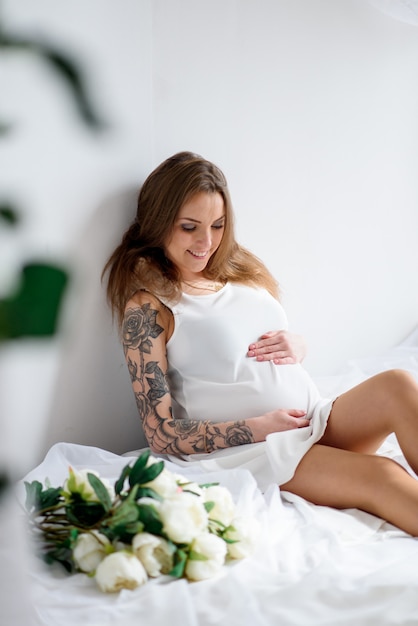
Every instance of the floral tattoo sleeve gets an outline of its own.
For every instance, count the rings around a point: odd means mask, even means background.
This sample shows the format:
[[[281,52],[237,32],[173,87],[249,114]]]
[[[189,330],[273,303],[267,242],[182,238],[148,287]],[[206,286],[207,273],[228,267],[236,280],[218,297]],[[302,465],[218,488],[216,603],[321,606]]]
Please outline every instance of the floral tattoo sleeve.
[[[166,363],[165,344],[163,350],[160,336],[165,330],[157,321],[158,310],[152,308],[150,303],[126,309],[122,330],[124,352],[129,371],[139,413],[141,418],[145,436],[152,450],[159,453],[167,453],[176,455],[209,452],[214,450],[253,442],[254,438],[246,420],[216,424],[206,421],[183,419],[174,420],[171,411],[171,397],[166,375],[167,367]]]

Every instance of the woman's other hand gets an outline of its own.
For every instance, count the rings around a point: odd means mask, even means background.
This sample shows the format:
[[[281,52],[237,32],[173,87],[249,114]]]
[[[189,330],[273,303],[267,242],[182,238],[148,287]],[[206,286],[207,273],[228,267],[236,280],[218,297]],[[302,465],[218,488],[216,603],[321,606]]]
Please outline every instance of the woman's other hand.
[[[307,427],[310,423],[310,420],[306,416],[306,411],[295,409],[277,409],[264,414],[264,420],[260,420],[260,425],[266,429],[265,436],[271,433]]]
[[[276,430],[280,431],[283,430],[287,430],[297,428],[309,427],[310,421],[306,416],[306,411],[297,409],[279,409],[267,413],[266,416],[272,418],[277,426]]]
[[[247,356],[253,357],[258,361],[268,361],[272,360],[276,365],[301,363],[306,355],[306,343],[302,336],[283,330],[278,331],[270,331],[262,335],[258,341],[249,345]]]

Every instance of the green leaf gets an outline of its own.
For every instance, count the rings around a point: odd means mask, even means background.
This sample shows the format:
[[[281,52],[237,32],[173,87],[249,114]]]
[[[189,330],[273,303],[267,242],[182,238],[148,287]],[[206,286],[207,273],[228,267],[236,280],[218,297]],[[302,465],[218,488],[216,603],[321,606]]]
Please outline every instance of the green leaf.
[[[218,532],[219,532],[220,529],[223,532],[225,532],[228,528],[224,523],[218,520],[214,519],[211,518],[209,521],[211,525],[217,525],[219,528],[215,531]]]
[[[106,521],[106,525],[111,528],[117,526],[121,524],[127,524],[132,522],[136,522],[139,518],[139,513],[138,508],[136,504],[127,500],[118,507],[110,518]]]
[[[58,544],[50,549],[44,553],[43,558],[45,562],[49,565],[55,562],[59,563],[66,569],[68,573],[73,573],[75,568],[74,563],[72,557],[72,548],[68,540]]]
[[[126,496],[126,501],[133,502],[135,502],[137,498],[137,494],[140,487],[138,484],[136,484],[130,489],[127,498]]]
[[[208,557],[200,553],[193,551],[195,550],[190,550],[188,556],[189,560],[196,561],[207,561],[208,559]]]
[[[57,505],[62,499],[62,487],[54,488],[51,487],[42,491],[40,495],[40,510],[48,509]]]
[[[8,488],[10,484],[10,480],[6,472],[1,470],[0,475],[0,498],[2,497]]]
[[[136,484],[140,484],[140,480],[142,472],[146,465],[150,456],[151,452],[150,450],[146,450],[145,452],[140,455],[134,464],[130,472],[129,477],[129,483],[131,487]]]
[[[12,339],[27,336],[49,336],[56,333],[62,299],[68,280],[67,274],[63,269],[49,264],[32,262],[27,264],[22,268],[19,283],[16,290],[7,297],[0,299],[0,339]]]
[[[144,531],[144,524],[139,521],[135,521],[137,522],[132,522],[126,525],[125,529],[128,534],[133,536]]]
[[[13,34],[7,33],[3,30],[0,34],[0,47],[18,50],[24,50],[36,56],[46,62],[56,75],[63,79],[68,87],[79,114],[87,126],[93,130],[101,130],[105,127],[103,122],[96,113],[90,101],[90,96],[87,91],[87,82],[78,63],[67,54],[40,39],[30,38],[26,38]]]
[[[48,564],[52,564],[54,562],[59,562],[69,573],[73,573],[75,570],[75,565],[73,559],[73,550],[76,539],[78,535],[78,531],[75,529],[71,529],[67,537],[63,540],[52,543],[48,543],[44,548],[44,552],[42,555],[43,560]]]
[[[89,472],[87,475],[88,480],[100,502],[107,513],[111,509],[112,503],[109,493],[107,489],[101,480],[95,475]]]
[[[208,488],[213,486],[217,486],[221,483],[217,482],[212,482],[214,483],[208,483],[200,484],[198,485],[202,488]]]
[[[120,495],[123,489],[126,478],[128,477],[131,471],[131,468],[129,464],[124,467],[120,476],[118,480],[116,481],[115,486],[115,494]]]
[[[111,529],[111,534],[107,533],[108,538],[113,541],[115,540],[119,540],[127,544],[131,544],[133,537],[137,534],[143,532],[144,526],[141,522],[138,521],[126,524],[121,524],[116,526]]]
[[[163,524],[160,519],[158,512],[152,505],[138,504],[137,507],[139,514],[139,520],[144,524],[144,528],[146,532],[157,535],[161,535],[163,528]]]
[[[183,577],[187,561],[187,554],[183,549],[178,549],[174,556],[174,565],[173,569],[169,573],[169,575],[176,578],[180,578]]]
[[[145,468],[140,476],[140,480],[139,481],[141,485],[152,481],[163,471],[164,467],[164,461],[159,461]]]
[[[37,512],[44,511],[56,506],[62,499],[61,495],[62,491],[62,487],[54,488],[50,488],[43,490],[42,485],[39,481],[34,481],[31,483],[25,482],[26,496],[25,506],[28,511],[36,514]]]
[[[105,517],[106,511],[101,503],[80,501],[73,501],[66,506],[66,513],[68,521],[72,524],[82,528],[89,529],[93,527]]]
[[[4,202],[0,204],[0,220],[4,222],[10,226],[14,226],[18,224],[20,218],[19,214],[15,208],[10,204]]]
[[[5,136],[6,136],[12,132],[12,125],[9,123],[5,123],[7,122],[0,121],[0,137]]]
[[[104,123],[96,114],[90,102],[86,87],[86,82],[82,76],[81,69],[69,56],[42,44],[38,48],[40,53],[54,70],[64,78],[72,93],[80,115],[86,124],[91,128],[95,130],[102,130],[104,127]]]
[[[204,502],[204,506],[207,512],[209,513],[215,506],[215,502],[211,501],[207,501],[209,502]]]
[[[136,498],[137,500],[141,498],[147,497],[160,501],[164,500],[163,499],[163,497],[150,487],[143,487],[139,486]]]
[[[39,506],[42,489],[42,484],[38,481],[33,481],[32,483],[24,482],[26,493],[25,507],[29,512],[33,509],[35,510],[39,510]]]

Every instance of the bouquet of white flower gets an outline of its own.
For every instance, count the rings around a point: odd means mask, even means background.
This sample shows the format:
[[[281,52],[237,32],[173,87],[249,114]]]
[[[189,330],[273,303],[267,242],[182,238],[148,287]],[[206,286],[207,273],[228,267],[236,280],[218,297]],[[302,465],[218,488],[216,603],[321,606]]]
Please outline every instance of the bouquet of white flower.
[[[59,562],[71,573],[82,572],[94,576],[100,589],[109,592],[135,588],[145,583],[149,578],[167,574],[177,578],[185,577],[189,580],[202,580],[216,575],[228,560],[244,558],[253,551],[258,531],[258,522],[254,519],[236,516],[235,506],[230,492],[218,484],[199,485],[167,470],[163,462],[153,458],[147,450],[131,465],[127,464],[113,487],[94,471],[69,469],[69,476],[61,487],[44,486],[38,481],[26,482],[26,508],[29,514],[29,523],[43,559],[48,563]]]

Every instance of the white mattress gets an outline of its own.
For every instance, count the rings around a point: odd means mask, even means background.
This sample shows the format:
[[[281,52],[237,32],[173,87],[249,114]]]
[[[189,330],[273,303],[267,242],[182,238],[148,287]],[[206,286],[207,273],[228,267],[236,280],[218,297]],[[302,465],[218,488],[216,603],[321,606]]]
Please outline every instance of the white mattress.
[[[81,574],[70,576],[57,567],[44,569],[33,556],[26,560],[29,573],[28,597],[24,597],[25,583],[18,591],[22,610],[29,610],[23,622],[0,620],[4,624],[30,626],[29,613],[35,624],[54,626],[150,625],[155,626],[208,626],[216,624],[231,626],[326,625],[334,626],[406,624],[418,624],[418,540],[375,517],[356,510],[339,511],[313,505],[271,485],[263,496],[247,470],[230,470],[209,476],[230,488],[243,514],[255,514],[261,522],[262,530],[256,552],[250,557],[225,567],[220,577],[195,583],[165,578],[153,581],[134,591],[124,591],[116,595],[106,595],[97,590],[94,581]],[[67,473],[69,464],[76,468],[88,467],[111,479],[117,478],[127,459],[96,448],[61,443],[51,448],[43,463],[31,472],[25,479],[44,481],[47,476],[53,485],[59,484]],[[393,367],[404,367],[418,377],[418,329],[404,343],[383,355],[350,363],[343,374],[316,380],[325,395],[339,393],[374,373]],[[405,464],[395,439],[390,437],[380,451]],[[199,480],[206,477],[186,467],[181,473]],[[3,571],[11,552],[3,548]]]

